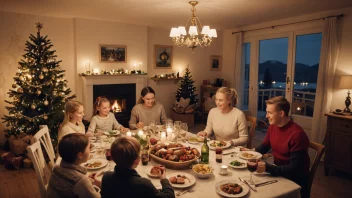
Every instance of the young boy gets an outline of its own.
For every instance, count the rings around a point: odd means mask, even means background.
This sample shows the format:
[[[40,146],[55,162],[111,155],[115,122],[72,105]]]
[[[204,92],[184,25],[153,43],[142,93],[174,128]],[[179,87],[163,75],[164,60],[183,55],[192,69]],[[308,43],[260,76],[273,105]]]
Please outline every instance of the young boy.
[[[126,136],[116,139],[111,146],[111,156],[113,160],[116,164],[115,168],[113,172],[106,172],[102,178],[101,193],[102,197],[105,198],[111,197],[112,198],[118,197],[125,198],[141,198],[139,197],[147,198],[151,197],[170,198],[174,198],[175,196],[173,189],[170,184],[167,178],[165,178],[166,174],[165,168],[162,168],[162,173],[160,176],[160,181],[162,186],[162,190],[160,191],[156,189],[149,179],[143,178],[137,173],[135,169],[139,164],[141,159],[140,154],[141,149],[139,142],[135,138]]]

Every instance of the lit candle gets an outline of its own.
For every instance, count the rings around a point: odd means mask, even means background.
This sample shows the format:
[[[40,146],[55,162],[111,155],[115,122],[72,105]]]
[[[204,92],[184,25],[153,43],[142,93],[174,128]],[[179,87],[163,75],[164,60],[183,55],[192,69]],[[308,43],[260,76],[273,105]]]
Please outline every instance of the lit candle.
[[[161,141],[165,141],[166,139],[166,133],[165,132],[161,132],[161,138],[160,136]]]
[[[129,131],[125,134],[130,137],[132,136],[132,133]]]
[[[94,68],[93,73],[95,74],[99,74],[100,70],[98,68]]]
[[[172,134],[173,130],[172,129],[168,127],[166,130],[167,134],[167,139],[171,141],[172,139]]]
[[[128,74],[128,70],[126,68],[125,73]]]
[[[164,76],[162,73],[161,75],[162,79]]]
[[[134,64],[134,70],[137,70],[137,66],[138,65]]]
[[[142,137],[144,133],[142,132],[144,131],[140,130],[138,132],[138,136],[141,137]]]

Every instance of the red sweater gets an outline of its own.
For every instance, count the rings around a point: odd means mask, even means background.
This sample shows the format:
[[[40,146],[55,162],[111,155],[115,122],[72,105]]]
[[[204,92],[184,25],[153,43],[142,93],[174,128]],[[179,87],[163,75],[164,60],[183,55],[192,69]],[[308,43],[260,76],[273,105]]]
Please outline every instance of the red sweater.
[[[279,166],[286,165],[290,164],[290,153],[297,151],[304,151],[305,159],[305,164],[304,169],[305,173],[309,173],[309,169],[310,161],[308,153],[309,140],[306,134],[302,128],[298,125],[292,121],[289,121],[286,125],[282,127],[278,127],[277,125],[270,125],[268,129],[267,134],[263,142],[263,145],[272,148],[272,153],[274,157],[274,163]]]

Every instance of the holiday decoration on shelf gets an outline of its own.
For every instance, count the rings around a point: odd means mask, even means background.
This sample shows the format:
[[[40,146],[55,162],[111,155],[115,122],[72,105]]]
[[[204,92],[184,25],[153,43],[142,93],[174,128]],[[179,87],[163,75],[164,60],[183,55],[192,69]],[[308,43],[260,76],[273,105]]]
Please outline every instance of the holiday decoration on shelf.
[[[139,74],[140,75],[144,75],[148,74],[143,71],[139,70],[133,70],[129,72],[128,70],[123,70],[125,69],[121,68],[120,69],[104,70],[95,69],[98,70],[94,72],[94,71],[87,70],[85,73],[80,73],[79,76],[83,76],[100,75],[128,75],[130,74],[135,75]]]
[[[43,27],[41,23],[36,23],[37,32],[36,36],[31,34],[26,44],[25,53],[19,63],[18,71],[14,79],[15,83],[9,91],[9,97],[14,101],[5,100],[5,102],[11,105],[6,107],[9,113],[9,115],[2,118],[9,129],[6,132],[7,137],[16,136],[24,133],[33,135],[40,130],[39,125],[47,125],[50,130],[52,140],[56,143],[59,124],[63,121],[64,113],[64,105],[66,101],[75,98],[75,94],[70,96],[71,90],[67,87],[67,80],[63,79],[65,70],[60,69],[59,65],[61,61],[56,60],[55,50],[51,49],[53,46],[47,36],[41,36],[40,31]]]
[[[192,113],[196,110],[195,109],[197,103],[197,99],[196,98],[197,94],[195,94],[196,88],[193,84],[195,82],[192,78],[191,72],[190,71],[188,66],[185,71],[185,73],[178,88],[176,94],[175,92],[176,98],[176,105],[174,108],[175,111],[179,113]]]

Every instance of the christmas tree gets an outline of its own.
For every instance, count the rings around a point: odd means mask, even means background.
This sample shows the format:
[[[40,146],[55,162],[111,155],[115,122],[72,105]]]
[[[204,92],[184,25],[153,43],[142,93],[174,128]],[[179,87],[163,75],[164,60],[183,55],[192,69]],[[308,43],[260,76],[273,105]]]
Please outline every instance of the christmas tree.
[[[56,60],[55,50],[50,50],[53,46],[48,38],[40,35],[40,30],[44,27],[39,23],[35,23],[38,30],[36,36],[31,34],[26,44],[25,54],[21,56],[24,58],[20,60],[18,70],[14,79],[14,83],[8,93],[11,101],[5,100],[5,102],[11,105],[6,107],[9,113],[9,115],[2,118],[7,124],[6,136],[10,138],[11,134],[16,136],[23,133],[34,134],[39,130],[39,125],[47,125],[50,130],[51,136],[55,143],[57,139],[57,135],[60,123],[63,121],[64,113],[64,105],[66,101],[75,97],[75,95],[69,96],[71,91],[67,86],[67,80],[63,79],[65,70],[61,70],[59,66],[60,61]]]
[[[185,73],[176,93],[176,98],[177,102],[179,102],[181,98],[181,97],[185,99],[189,98],[190,100],[190,105],[198,103],[196,98],[197,94],[195,94],[196,88],[193,84],[195,81],[192,80],[192,76],[190,71],[188,67],[187,67],[185,71]]]

